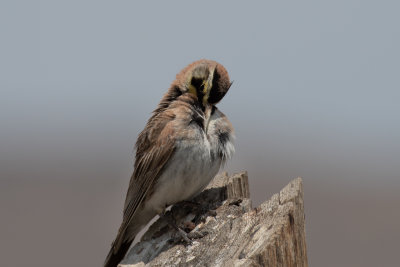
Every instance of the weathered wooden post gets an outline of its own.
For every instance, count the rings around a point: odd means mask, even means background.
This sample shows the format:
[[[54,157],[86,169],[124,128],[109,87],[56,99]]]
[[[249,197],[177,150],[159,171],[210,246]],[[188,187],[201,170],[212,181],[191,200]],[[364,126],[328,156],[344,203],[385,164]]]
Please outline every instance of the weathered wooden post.
[[[177,222],[186,222],[182,226],[191,229],[190,235],[194,242],[189,245],[178,241],[179,237],[174,230],[170,228],[164,218],[160,219],[153,224],[138,243],[131,249],[120,265],[122,267],[145,266],[269,266],[273,267],[308,266],[305,236],[305,218],[304,213],[302,179],[298,178],[292,181],[278,193],[258,207],[253,209],[249,197],[248,173],[244,172],[230,176],[225,173],[218,175],[213,181],[194,201],[201,205],[186,203],[175,205],[167,215],[171,217],[171,212]]]

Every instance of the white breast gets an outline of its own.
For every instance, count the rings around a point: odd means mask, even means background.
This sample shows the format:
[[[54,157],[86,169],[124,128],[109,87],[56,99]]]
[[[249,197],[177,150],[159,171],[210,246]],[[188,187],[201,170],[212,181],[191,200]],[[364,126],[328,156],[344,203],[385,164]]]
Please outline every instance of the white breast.
[[[180,201],[190,199],[203,190],[211,180],[217,173],[221,164],[221,160],[212,160],[210,150],[209,144],[207,140],[203,140],[203,142],[200,142],[191,146],[179,146],[173,156],[164,170],[157,183],[157,189],[147,204],[150,205],[157,210]]]
[[[163,211],[165,207],[183,200],[188,200],[194,197],[204,189],[218,172],[224,160],[233,154],[234,148],[231,140],[223,146],[219,145],[218,133],[216,126],[220,118],[217,116],[211,118],[208,136],[199,128],[195,139],[177,141],[174,154],[165,167],[163,172],[159,178],[156,185],[156,189],[153,195],[149,200],[146,205],[150,208],[155,210],[159,213]],[[222,152],[223,157],[219,156]]]

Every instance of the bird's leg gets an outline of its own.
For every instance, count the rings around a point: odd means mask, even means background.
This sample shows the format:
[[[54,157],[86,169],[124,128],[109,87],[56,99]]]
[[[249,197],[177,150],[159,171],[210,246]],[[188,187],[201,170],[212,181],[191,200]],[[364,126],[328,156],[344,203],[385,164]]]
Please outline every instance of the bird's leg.
[[[204,221],[206,217],[211,216],[216,216],[216,212],[214,208],[209,204],[206,203],[204,204],[191,200],[185,200],[178,203],[184,207],[188,207],[193,208],[191,212],[195,214],[195,218],[191,221],[196,224],[201,221]]]
[[[163,217],[165,217],[166,220],[169,225],[176,230],[185,242],[189,244],[192,244],[192,242],[189,238],[186,232],[179,227],[176,223],[175,218],[174,218],[172,210],[171,211],[171,216],[168,216],[164,214]]]

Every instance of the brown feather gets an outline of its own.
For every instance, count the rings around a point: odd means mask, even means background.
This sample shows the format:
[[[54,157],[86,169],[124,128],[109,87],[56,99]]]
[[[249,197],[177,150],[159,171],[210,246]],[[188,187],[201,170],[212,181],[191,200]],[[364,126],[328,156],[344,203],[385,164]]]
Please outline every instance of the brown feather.
[[[214,66],[218,80],[216,80],[211,93],[214,97],[214,104],[220,100],[229,89],[230,83],[228,74],[224,67],[216,62],[204,59],[192,63],[185,68],[177,75],[175,80],[171,85],[167,92],[163,97],[147,123],[143,131],[139,134],[136,144],[136,157],[134,165],[134,171],[132,175],[127,193],[124,207],[123,220],[109,254],[106,260],[105,266],[115,266],[122,259],[129,247],[135,237],[136,233],[131,233],[130,226],[135,215],[149,196],[153,194],[154,187],[164,168],[174,153],[176,140],[190,140],[193,133],[188,128],[189,124],[193,121],[199,125],[201,125],[204,115],[196,95],[188,93],[187,83],[196,67],[205,65],[210,66]]]

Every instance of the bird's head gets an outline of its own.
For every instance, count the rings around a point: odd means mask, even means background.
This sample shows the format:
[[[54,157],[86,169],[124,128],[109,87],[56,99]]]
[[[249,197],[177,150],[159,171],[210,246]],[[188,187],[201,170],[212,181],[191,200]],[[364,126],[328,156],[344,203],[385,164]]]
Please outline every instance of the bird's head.
[[[217,104],[225,95],[229,89],[232,84],[229,78],[228,72],[226,70],[222,65],[216,62],[211,60],[206,60],[205,59],[194,62],[188,66],[181,72],[183,74],[183,90],[188,93],[192,94],[197,97],[198,101],[204,106],[208,106]]]

